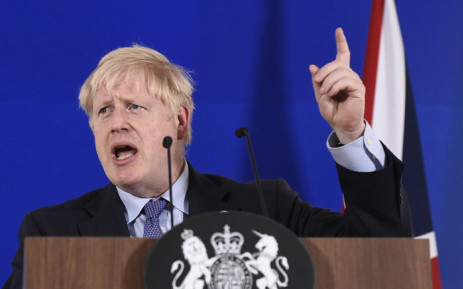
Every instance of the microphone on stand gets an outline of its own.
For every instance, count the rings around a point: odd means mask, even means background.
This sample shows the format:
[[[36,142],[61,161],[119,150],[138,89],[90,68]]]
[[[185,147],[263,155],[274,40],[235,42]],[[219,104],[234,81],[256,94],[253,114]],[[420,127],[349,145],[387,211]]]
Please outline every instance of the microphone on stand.
[[[239,138],[246,136],[246,138],[253,168],[255,176],[258,194],[261,207],[263,215],[267,217],[269,217],[267,207],[265,201],[263,192],[260,180],[258,173],[256,164],[253,151],[249,134],[248,129],[245,127],[240,127],[242,128],[238,128],[235,132],[235,135]]]
[[[166,136],[163,140],[163,147],[167,149],[168,163],[168,173],[169,189],[170,205],[171,225],[171,230],[172,230],[174,226],[173,213],[173,201],[172,182],[172,177],[171,158],[171,148],[170,150],[173,141],[171,137],[170,136]]]

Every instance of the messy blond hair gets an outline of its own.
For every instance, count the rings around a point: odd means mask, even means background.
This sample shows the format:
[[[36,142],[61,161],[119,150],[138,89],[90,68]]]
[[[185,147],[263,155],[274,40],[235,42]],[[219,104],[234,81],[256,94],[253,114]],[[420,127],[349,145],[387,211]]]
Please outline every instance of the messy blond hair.
[[[192,99],[193,87],[192,80],[189,74],[183,68],[172,63],[162,54],[150,48],[138,45],[130,47],[118,48],[105,55],[100,61],[98,65],[85,82],[81,88],[79,96],[80,107],[85,111],[91,121],[93,109],[93,98],[95,93],[98,89],[103,88],[109,92],[117,86],[121,80],[134,73],[141,72],[145,76],[146,86],[150,96],[159,98],[164,105],[169,109],[169,118],[174,118],[182,106],[189,108],[190,112],[190,122],[188,125],[188,133],[185,138],[185,146],[191,142],[191,121],[194,108],[194,104]]]

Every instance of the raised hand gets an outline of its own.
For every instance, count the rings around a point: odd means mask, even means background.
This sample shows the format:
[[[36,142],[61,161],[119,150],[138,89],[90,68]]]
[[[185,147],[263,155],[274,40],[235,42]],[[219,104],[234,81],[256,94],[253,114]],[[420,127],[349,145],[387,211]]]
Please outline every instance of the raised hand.
[[[350,68],[350,53],[346,38],[342,29],[338,28],[336,32],[337,55],[335,60],[320,68],[315,65],[310,65],[310,70],[316,99],[319,106],[320,113],[333,129],[341,143],[346,144],[353,141],[363,135],[365,127],[364,121],[365,99],[365,87],[359,75]]]

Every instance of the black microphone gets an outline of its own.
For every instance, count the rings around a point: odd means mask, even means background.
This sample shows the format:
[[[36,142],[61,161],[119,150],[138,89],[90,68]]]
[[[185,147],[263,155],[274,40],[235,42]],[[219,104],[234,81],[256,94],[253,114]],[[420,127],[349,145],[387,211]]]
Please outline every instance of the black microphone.
[[[243,127],[239,128],[235,131],[235,135],[239,138],[243,137],[244,136],[248,136],[248,129],[246,127]]]
[[[163,146],[164,148],[169,149],[171,146],[173,141],[171,137],[170,136],[166,136],[163,140]]]
[[[163,147],[167,149],[168,163],[168,172],[169,190],[170,204],[171,224],[171,230],[172,230],[174,226],[173,213],[173,201],[172,182],[172,177],[171,158],[171,148],[170,150],[173,141],[171,137],[170,136],[166,136],[163,140]]]
[[[245,127],[240,127],[242,128],[238,128],[235,132],[235,135],[240,138],[244,136],[246,136],[248,147],[255,176],[258,194],[261,207],[264,216],[269,217],[267,207],[265,201],[263,192],[260,180],[258,173],[256,164],[253,151],[249,134],[248,129]]]

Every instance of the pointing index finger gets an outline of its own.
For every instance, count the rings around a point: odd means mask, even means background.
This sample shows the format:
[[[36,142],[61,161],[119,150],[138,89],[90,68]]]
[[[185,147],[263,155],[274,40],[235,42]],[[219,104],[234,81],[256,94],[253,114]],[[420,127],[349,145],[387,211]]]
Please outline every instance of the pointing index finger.
[[[335,35],[336,41],[337,51],[336,60],[338,60],[344,63],[345,65],[350,66],[350,52],[346,38],[342,29],[343,28],[337,28],[336,31],[336,37]]]

